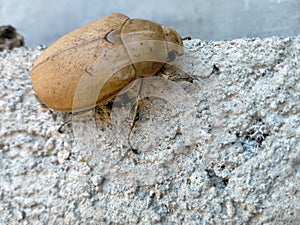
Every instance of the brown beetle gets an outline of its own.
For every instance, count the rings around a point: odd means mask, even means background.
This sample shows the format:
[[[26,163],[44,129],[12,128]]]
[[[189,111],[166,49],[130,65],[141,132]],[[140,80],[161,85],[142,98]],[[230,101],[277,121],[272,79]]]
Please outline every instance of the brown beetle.
[[[103,104],[115,97],[120,90],[132,81],[138,77],[149,76],[153,75],[166,63],[175,59],[176,56],[183,51],[183,46],[181,38],[174,30],[159,24],[150,21],[139,19],[131,19],[122,14],[115,13],[95,21],[71,32],[62,37],[45,50],[36,60],[30,73],[32,80],[34,90],[40,99],[50,108],[61,111],[79,111],[94,107],[97,104]]]

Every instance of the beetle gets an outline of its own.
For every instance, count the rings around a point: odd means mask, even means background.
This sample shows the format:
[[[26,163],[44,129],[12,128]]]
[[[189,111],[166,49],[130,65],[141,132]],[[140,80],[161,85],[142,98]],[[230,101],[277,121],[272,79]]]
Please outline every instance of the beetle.
[[[60,111],[68,112],[73,111],[73,112],[82,111],[106,103],[117,95],[119,91],[132,81],[140,77],[155,75],[166,63],[174,60],[177,56],[183,52],[183,45],[182,40],[178,33],[172,29],[157,23],[151,21],[140,19],[131,19],[125,15],[118,13],[114,13],[109,15],[77,29],[63,36],[46,49],[36,60],[30,72],[33,88],[35,92],[42,102],[50,108]]]

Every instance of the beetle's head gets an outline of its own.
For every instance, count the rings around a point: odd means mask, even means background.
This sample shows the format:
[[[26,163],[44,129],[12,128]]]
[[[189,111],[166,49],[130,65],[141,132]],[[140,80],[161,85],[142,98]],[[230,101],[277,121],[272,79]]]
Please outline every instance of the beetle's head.
[[[170,62],[174,61],[177,56],[183,54],[183,43],[181,38],[178,33],[174,30],[168,27],[162,26],[164,31],[167,43],[168,53],[168,62]]]

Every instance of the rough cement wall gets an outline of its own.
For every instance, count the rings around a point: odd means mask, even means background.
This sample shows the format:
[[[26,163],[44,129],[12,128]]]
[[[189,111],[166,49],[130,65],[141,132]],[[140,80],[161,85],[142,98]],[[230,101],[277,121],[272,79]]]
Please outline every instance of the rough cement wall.
[[[118,97],[115,104],[96,109],[96,113],[90,112],[73,115],[54,112],[41,105],[34,96],[29,75],[33,61],[42,50],[36,49],[20,48],[0,53],[0,113],[1,119],[0,142],[0,224],[296,224],[300,219],[300,154],[300,36],[289,38],[272,37],[264,39],[238,39],[233,41],[205,42],[198,40],[184,41],[186,52],[176,66],[184,71],[168,66],[160,73],[165,78],[152,78],[145,83],[139,109],[139,116],[131,133],[129,125],[130,111],[122,101],[131,99],[134,93],[125,93],[125,98]],[[73,120],[57,132],[60,125],[69,119]],[[136,151],[130,150],[128,139],[131,145]]]

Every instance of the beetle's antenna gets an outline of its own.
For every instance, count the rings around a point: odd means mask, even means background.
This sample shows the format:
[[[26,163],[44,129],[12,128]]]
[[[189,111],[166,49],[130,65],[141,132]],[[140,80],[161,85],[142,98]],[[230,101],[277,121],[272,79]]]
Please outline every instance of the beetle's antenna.
[[[136,122],[139,118],[138,110],[139,108],[139,102],[141,99],[141,93],[143,86],[144,80],[143,76],[140,80],[140,83],[139,90],[136,97],[136,101],[134,106],[134,110],[133,117],[130,124],[130,131],[128,135],[128,143],[130,147],[132,152],[136,154],[138,153],[138,150],[132,147],[130,140],[130,138],[133,128],[134,127]]]

